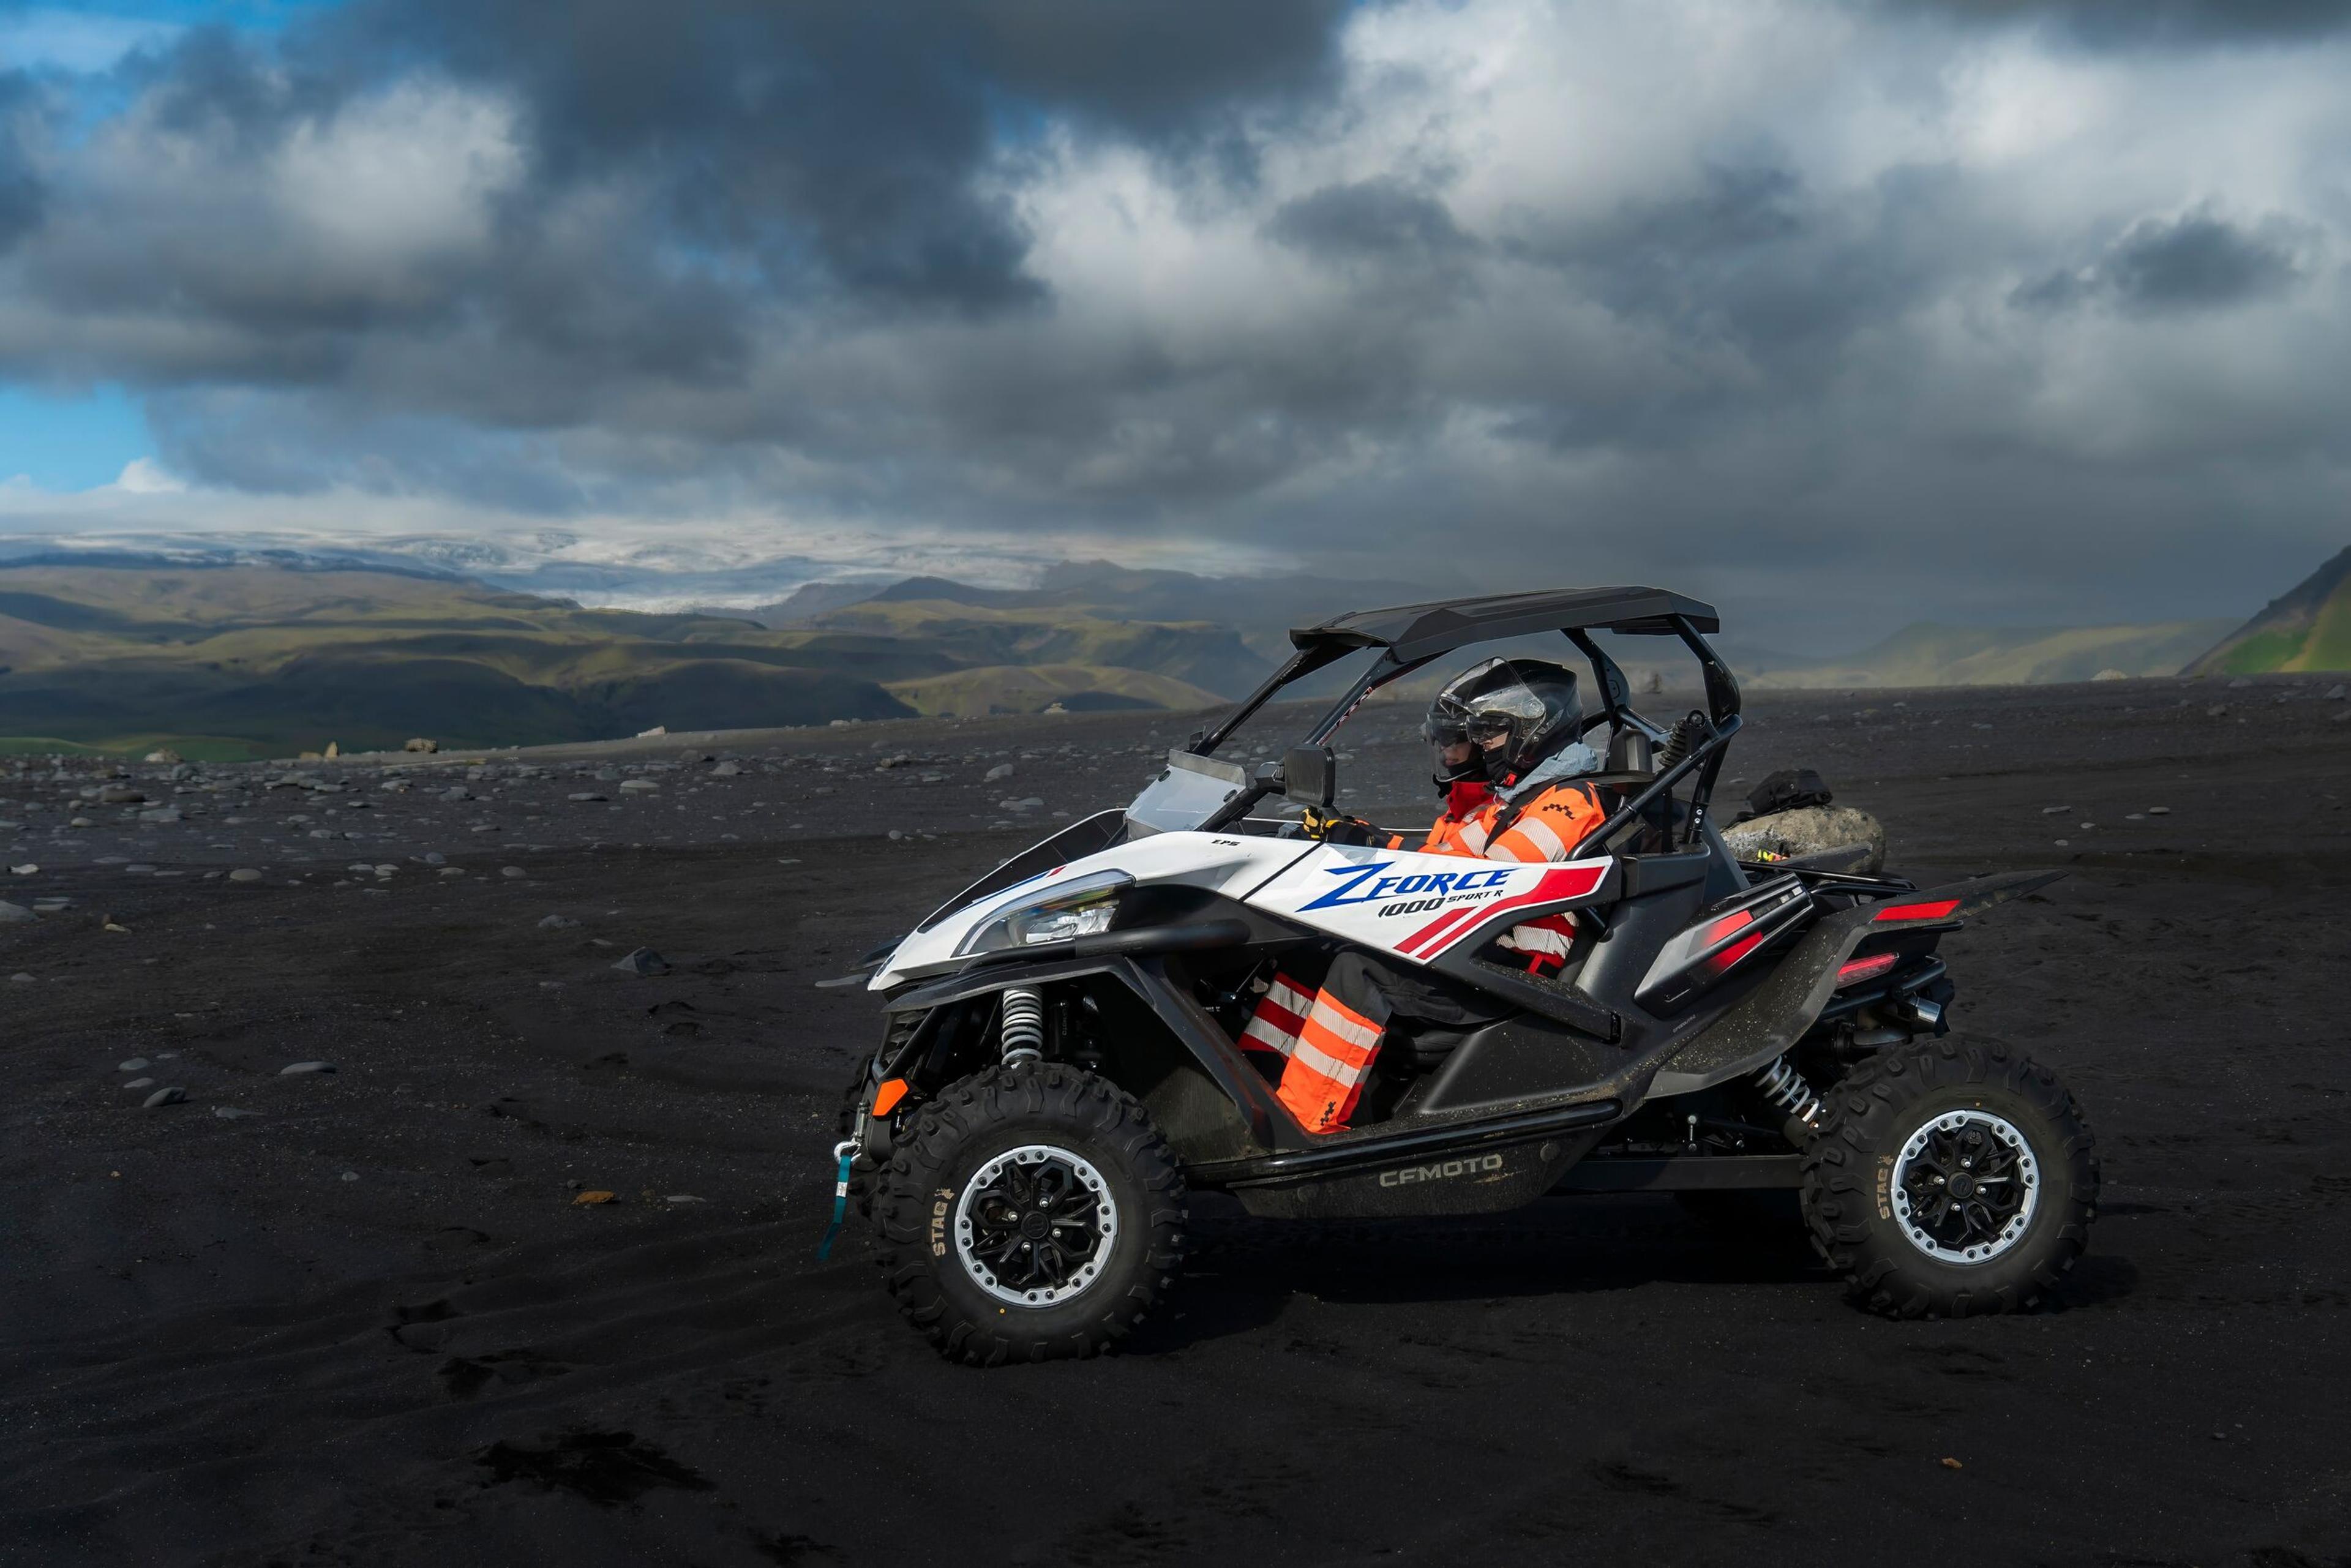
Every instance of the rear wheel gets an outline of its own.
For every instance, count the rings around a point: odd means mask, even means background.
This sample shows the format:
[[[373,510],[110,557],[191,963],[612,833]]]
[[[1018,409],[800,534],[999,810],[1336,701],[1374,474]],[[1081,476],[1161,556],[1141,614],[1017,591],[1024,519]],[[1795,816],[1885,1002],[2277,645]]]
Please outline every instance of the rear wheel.
[[[1805,1155],[1804,1212],[1816,1246],[1865,1307],[1893,1316],[1956,1316],[2025,1310],[2038,1303],[2078,1260],[2095,1211],[2100,1170],[2092,1134],[2077,1103],[2052,1071],[2002,1045],[1940,1040],[1866,1059],[1825,1096],[1829,1113]]]
[[[904,1314],[948,1357],[977,1364],[1092,1355],[1128,1333],[1168,1287],[1182,1248],[1185,1188],[1175,1161],[1137,1101],[1098,1077],[1058,1064],[1034,1062],[988,1070],[950,1086],[917,1114],[878,1178],[875,1206],[885,1279]]]

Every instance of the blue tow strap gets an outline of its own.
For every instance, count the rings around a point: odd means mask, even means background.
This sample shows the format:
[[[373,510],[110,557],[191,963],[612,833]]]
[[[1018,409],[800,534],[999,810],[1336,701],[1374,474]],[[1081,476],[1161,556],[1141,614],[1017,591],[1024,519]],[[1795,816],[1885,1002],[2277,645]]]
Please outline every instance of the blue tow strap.
[[[838,1164],[835,1186],[835,1199],[831,1218],[817,1250],[820,1261],[828,1260],[830,1252],[843,1226],[848,1200],[850,1179],[855,1147],[852,1141],[836,1146]]]

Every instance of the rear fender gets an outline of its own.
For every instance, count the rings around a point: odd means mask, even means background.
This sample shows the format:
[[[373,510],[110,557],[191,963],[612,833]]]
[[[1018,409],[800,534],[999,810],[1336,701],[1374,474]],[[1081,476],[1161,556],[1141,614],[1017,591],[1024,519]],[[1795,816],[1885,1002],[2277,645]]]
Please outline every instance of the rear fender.
[[[2037,871],[2002,873],[1896,897],[1823,917],[1792,947],[1776,970],[1743,998],[1695,1035],[1662,1066],[1651,1086],[1651,1097],[1696,1092],[1756,1071],[1782,1054],[1810,1030],[1834,995],[1838,970],[1865,936],[1896,931],[1953,926],[2000,904],[2020,897],[2063,878],[2064,872]]]

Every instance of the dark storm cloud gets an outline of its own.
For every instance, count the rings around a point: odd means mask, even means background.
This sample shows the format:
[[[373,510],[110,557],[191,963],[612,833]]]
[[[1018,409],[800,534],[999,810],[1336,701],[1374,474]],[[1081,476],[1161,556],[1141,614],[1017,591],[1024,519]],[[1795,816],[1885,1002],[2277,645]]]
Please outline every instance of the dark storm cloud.
[[[2343,0],[1935,0],[1938,8],[1970,19],[1996,22],[2023,21],[2049,25],[2079,41],[2095,47],[2304,39],[2351,29],[2351,5]]]
[[[0,255],[40,222],[44,191],[21,144],[34,112],[34,84],[24,72],[0,72]]]
[[[1477,244],[1458,227],[1448,209],[1440,201],[1393,180],[1378,180],[1328,186],[1282,204],[1265,227],[1270,237],[1326,260],[1350,262],[1405,256],[1426,258],[1474,250]]]
[[[2288,287],[2297,276],[2293,256],[2283,246],[2209,216],[2193,214],[2168,224],[2150,221],[2137,225],[2119,244],[2107,269],[2114,287],[2124,302],[2149,309],[2214,308],[2274,294]]]
[[[463,79],[519,93],[527,107],[542,188],[605,178],[616,168],[643,170],[658,192],[668,238],[753,260],[773,287],[837,286],[852,292],[977,311],[1038,303],[1042,291],[1022,269],[1029,238],[1004,199],[974,187],[979,169],[1046,114],[1071,114],[1173,149],[1212,136],[1219,115],[1240,104],[1291,101],[1330,80],[1335,24],[1345,6],[1329,0],[1263,7],[1245,0],[1165,0],[1104,5],[1089,0],[911,0],[891,5],[777,5],[768,0],[708,0],[651,11],[634,0],[578,0],[559,5],[471,0],[398,0],[341,16],[311,45],[321,59],[420,59]]]
[[[2276,219],[2252,232],[2200,211],[2169,220],[2146,219],[2132,226],[2100,261],[2087,267],[2054,272],[2016,289],[2011,302],[2027,308],[2061,309],[2108,298],[2126,308],[2151,313],[2218,309],[2274,297],[2293,287],[2301,276],[2293,243],[2305,232],[2303,226]]]

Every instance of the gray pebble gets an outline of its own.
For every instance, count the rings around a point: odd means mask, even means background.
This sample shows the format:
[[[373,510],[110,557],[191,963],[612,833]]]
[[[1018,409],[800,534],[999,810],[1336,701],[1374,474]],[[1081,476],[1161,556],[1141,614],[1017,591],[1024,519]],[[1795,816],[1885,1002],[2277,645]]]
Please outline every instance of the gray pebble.
[[[256,883],[263,880],[265,873],[256,868],[237,868],[228,873],[228,880],[234,883]]]
[[[142,1057],[133,1057],[118,1063],[118,1071],[127,1072],[135,1072],[144,1070],[150,1065],[149,1059]]]
[[[501,869],[501,875],[507,878],[515,879],[525,878],[529,874],[524,868],[515,866],[507,866]]]
[[[1014,775],[1015,768],[1011,763],[1001,763],[987,771],[983,778],[984,782],[996,782]]]
[[[124,1090],[139,1090],[152,1087],[155,1082],[152,1077],[141,1076],[125,1082],[121,1086]]]
[[[577,927],[580,924],[578,920],[557,914],[551,914],[538,923],[538,929],[566,929]]]
[[[18,923],[37,921],[39,916],[32,910],[6,901],[0,901],[0,923]]]
[[[340,1180],[347,1182],[357,1182],[360,1178],[358,1173],[351,1171],[341,1172]]]
[[[332,1073],[337,1070],[331,1063],[322,1061],[307,1061],[290,1064],[281,1069],[279,1075],[294,1075]]]
[[[177,1086],[168,1086],[157,1090],[142,1102],[142,1108],[150,1109],[183,1103],[188,1097],[184,1088]]]
[[[228,1106],[216,1106],[214,1113],[216,1118],[227,1120],[258,1116],[260,1113],[245,1109]]]
[[[643,976],[654,976],[668,973],[672,966],[656,952],[647,947],[641,947],[633,950],[610,967],[615,970]]]

